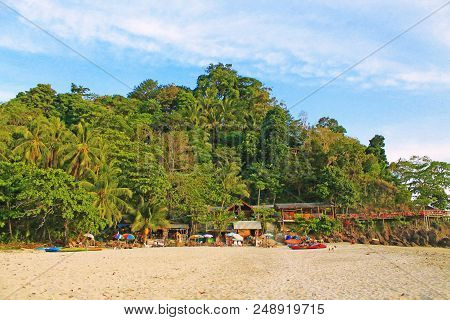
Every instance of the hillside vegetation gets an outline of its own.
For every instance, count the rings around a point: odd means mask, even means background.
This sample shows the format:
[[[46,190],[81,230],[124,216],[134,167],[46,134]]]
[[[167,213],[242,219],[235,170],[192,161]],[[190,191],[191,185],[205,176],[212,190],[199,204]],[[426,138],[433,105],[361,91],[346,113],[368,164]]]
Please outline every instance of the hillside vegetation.
[[[211,212],[209,206],[227,206],[242,200],[255,204],[289,202],[328,202],[334,204],[338,212],[402,210],[419,209],[427,205],[444,208],[448,205],[445,190],[450,187],[449,164],[418,157],[389,164],[384,149],[384,137],[376,135],[366,145],[346,135],[346,129],[334,119],[323,116],[316,125],[293,117],[262,83],[256,79],[239,75],[230,65],[211,65],[198,77],[196,87],[192,89],[174,84],[163,85],[153,80],[145,80],[126,96],[98,96],[87,88],[73,84],[69,93],[56,93],[49,84],[39,84],[0,105],[0,236],[2,240],[25,240],[32,241],[70,238],[84,232],[96,233],[125,219],[133,223],[133,230],[163,226],[170,220],[181,222],[211,222],[219,225],[230,219],[226,212]]]

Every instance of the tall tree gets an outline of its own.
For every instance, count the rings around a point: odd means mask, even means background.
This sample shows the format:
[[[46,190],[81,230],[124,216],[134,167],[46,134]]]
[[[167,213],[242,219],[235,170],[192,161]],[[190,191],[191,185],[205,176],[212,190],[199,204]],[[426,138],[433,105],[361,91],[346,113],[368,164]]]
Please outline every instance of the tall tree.
[[[450,189],[450,163],[444,162],[434,161],[427,157],[422,157],[414,156],[407,160],[401,159],[395,163],[391,164],[390,169],[394,175],[402,184],[406,185],[408,190],[412,193],[415,205],[422,209],[428,205],[434,206],[440,209],[446,209],[448,202],[448,196],[446,191]]]
[[[133,221],[131,227],[132,231],[138,231],[145,230],[144,234],[145,236],[153,230],[160,228],[166,227],[170,224],[166,217],[168,211],[167,207],[160,203],[155,202],[146,200],[142,196],[139,198],[139,202],[135,212],[133,215]]]
[[[139,84],[138,86],[134,87],[133,91],[128,94],[128,98],[132,98],[137,99],[143,101],[151,99],[155,97],[159,88],[158,82],[151,79],[147,79]]]
[[[329,117],[321,117],[318,122],[317,127],[327,128],[336,133],[340,133],[344,134],[347,132],[345,128],[339,124],[337,120]]]
[[[68,163],[68,172],[76,178],[80,178],[84,174],[90,169],[91,169],[98,159],[99,153],[98,145],[99,139],[97,135],[94,132],[91,126],[83,122],[81,122],[75,126],[74,144],[70,146],[67,154],[64,160]]]
[[[385,138],[381,135],[376,135],[371,139],[369,140],[369,144],[367,148],[366,149],[366,153],[369,154],[373,154],[378,160],[378,162],[381,167],[382,171],[383,171],[387,168],[388,164],[387,158],[385,150]]]
[[[23,159],[29,162],[36,164],[44,159],[45,155],[48,150],[46,143],[46,130],[48,130],[48,121],[44,118],[39,118],[29,124],[29,126],[20,128],[20,130],[22,137],[18,139],[18,143],[13,152],[21,155]]]
[[[132,195],[131,189],[119,187],[118,182],[118,174],[120,173],[120,169],[114,167],[114,164],[105,164],[96,175],[91,172],[93,183],[85,180],[80,183],[85,189],[95,196],[94,206],[98,209],[101,216],[106,219],[110,226],[116,225],[121,219],[123,215],[134,210],[133,209],[128,202]]]

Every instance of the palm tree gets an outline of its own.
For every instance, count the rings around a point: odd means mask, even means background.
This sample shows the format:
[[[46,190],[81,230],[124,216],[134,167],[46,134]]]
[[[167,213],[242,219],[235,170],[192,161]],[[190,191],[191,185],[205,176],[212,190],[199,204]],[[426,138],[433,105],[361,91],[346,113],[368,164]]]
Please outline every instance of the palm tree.
[[[166,218],[168,208],[159,203],[154,202],[145,200],[144,197],[140,196],[139,201],[138,207],[134,214],[134,220],[131,226],[131,231],[136,231],[145,230],[144,235],[144,243],[148,233],[153,229],[165,227],[170,223]]]
[[[232,162],[232,163],[228,164],[223,167],[221,171],[220,178],[222,185],[223,190],[222,207],[224,207],[226,203],[232,201],[234,196],[243,197],[250,197],[247,186],[239,175],[239,167],[236,163]]]
[[[73,133],[66,129],[64,122],[57,118],[53,117],[49,120],[48,141],[47,145],[48,147],[48,152],[46,158],[46,167],[54,168],[61,164],[61,156],[65,149],[69,146],[67,143],[69,139],[74,137]]]
[[[237,109],[237,102],[235,99],[231,99],[225,98],[227,99],[222,100],[219,106],[220,106],[221,119],[220,128],[224,127],[232,129],[236,126],[236,114],[238,110]]]
[[[46,137],[46,129],[48,129],[48,124],[46,120],[40,118],[30,123],[29,127],[22,127],[22,133],[23,137],[19,139],[19,143],[13,150],[14,154],[15,153],[21,154],[25,160],[35,164],[39,161],[43,159],[48,150],[46,143],[44,142]]]
[[[69,173],[76,178],[78,178],[84,174],[90,169],[91,169],[98,159],[98,155],[99,151],[97,147],[98,145],[98,138],[93,132],[91,127],[83,123],[85,122],[80,122],[76,127],[76,133],[74,136],[76,143],[70,148],[68,153],[64,160],[69,163],[68,168]]]
[[[205,97],[199,97],[199,105],[203,111],[206,115],[207,121],[203,123],[205,129],[209,130],[211,134],[211,139],[213,147],[217,145],[218,141],[218,130],[222,123],[222,104],[216,99],[213,91],[207,88]]]
[[[94,206],[97,207],[102,217],[106,219],[110,226],[117,224],[121,219],[124,213],[133,211],[132,207],[127,203],[126,199],[130,199],[132,195],[132,191],[127,188],[122,188],[118,186],[118,180],[117,176],[120,172],[120,169],[114,167],[114,163],[108,164],[104,164],[99,170],[97,175],[91,169],[89,172],[94,182],[82,181],[81,184],[85,189],[95,196]]]
[[[0,160],[6,160],[7,158],[6,154],[9,148],[8,147],[9,142],[10,144],[11,138],[11,133],[9,129],[8,131],[7,125],[4,123],[0,123]]]
[[[202,104],[197,101],[195,103],[187,105],[182,111],[184,117],[188,120],[188,124],[193,126],[191,127],[196,128],[200,127],[203,124],[207,122],[207,120],[204,114],[203,115],[204,110],[203,109]]]

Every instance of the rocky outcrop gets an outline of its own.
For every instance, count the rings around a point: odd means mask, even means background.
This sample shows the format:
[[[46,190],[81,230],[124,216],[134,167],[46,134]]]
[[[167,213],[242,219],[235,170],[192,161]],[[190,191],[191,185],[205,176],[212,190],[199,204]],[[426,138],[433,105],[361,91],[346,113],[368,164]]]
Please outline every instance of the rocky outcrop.
[[[325,242],[345,242],[365,244],[404,246],[429,246],[450,248],[450,223],[446,222],[428,228],[422,225],[410,224],[398,226],[387,223],[379,230],[372,229],[368,230],[361,230],[353,225],[351,225],[341,232],[337,232],[332,235],[322,237]]]

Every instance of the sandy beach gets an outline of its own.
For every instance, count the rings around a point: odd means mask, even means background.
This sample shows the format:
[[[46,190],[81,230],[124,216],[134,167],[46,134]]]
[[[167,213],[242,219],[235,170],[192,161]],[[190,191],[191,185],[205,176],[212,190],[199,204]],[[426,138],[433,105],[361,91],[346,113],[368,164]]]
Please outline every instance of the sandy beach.
[[[284,247],[269,249],[251,247],[239,248],[190,247],[176,248],[147,248],[127,250],[105,250],[98,252],[48,253],[29,250],[5,252],[0,252],[0,299],[7,299],[449,299],[450,250],[441,248],[375,246],[336,244],[337,248],[333,252],[327,249],[319,250],[294,251]]]

